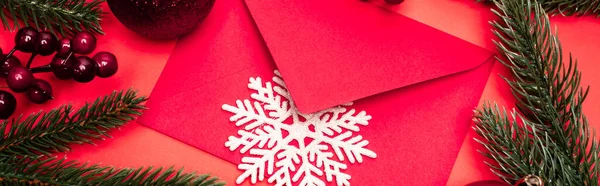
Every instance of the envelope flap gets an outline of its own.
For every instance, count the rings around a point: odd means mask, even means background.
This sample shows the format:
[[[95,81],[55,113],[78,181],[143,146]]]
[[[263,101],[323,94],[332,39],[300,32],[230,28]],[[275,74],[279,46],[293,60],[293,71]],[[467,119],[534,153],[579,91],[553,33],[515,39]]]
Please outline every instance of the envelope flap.
[[[247,5],[270,51],[277,66],[286,82],[290,93],[300,111],[308,113],[391,90],[474,68],[489,59],[493,54],[489,51],[414,20],[371,4],[359,1],[338,0],[318,1],[294,0],[246,0]]]

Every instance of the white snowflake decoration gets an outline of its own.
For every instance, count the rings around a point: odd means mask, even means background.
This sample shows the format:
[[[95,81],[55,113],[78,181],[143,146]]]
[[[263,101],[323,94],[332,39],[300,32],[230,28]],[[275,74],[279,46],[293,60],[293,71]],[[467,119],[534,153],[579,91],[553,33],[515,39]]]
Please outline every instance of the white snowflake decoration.
[[[245,171],[235,180],[239,184],[249,177],[252,183],[264,180],[266,173],[269,177],[267,182],[279,185],[292,186],[292,182],[297,183],[302,176],[299,186],[324,186],[325,182],[319,178],[324,174],[328,182],[332,182],[334,176],[338,186],[349,186],[350,175],[342,172],[348,166],[343,162],[347,158],[350,163],[363,162],[363,156],[375,158],[377,154],[365,147],[369,142],[358,135],[353,137],[353,132],[359,132],[359,125],[367,126],[371,117],[363,111],[356,113],[355,109],[347,110],[351,103],[309,114],[305,114],[298,112],[278,71],[275,71],[276,76],[273,77],[274,86],[269,82],[263,83],[259,77],[249,79],[248,87],[257,92],[250,95],[256,101],[244,100],[236,100],[236,106],[224,104],[221,108],[234,114],[230,119],[237,127],[244,127],[238,131],[237,136],[230,136],[225,144],[232,151],[239,149],[240,153],[244,154],[249,151],[249,155],[241,159],[242,163],[238,165],[238,169]]]

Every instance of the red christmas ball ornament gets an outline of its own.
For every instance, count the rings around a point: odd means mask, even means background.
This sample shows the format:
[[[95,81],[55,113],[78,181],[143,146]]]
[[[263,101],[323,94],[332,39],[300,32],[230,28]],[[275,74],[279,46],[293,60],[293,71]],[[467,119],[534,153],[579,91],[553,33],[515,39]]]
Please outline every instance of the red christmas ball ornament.
[[[470,183],[464,186],[512,186],[504,182],[496,180],[481,180],[483,181],[478,181]]]
[[[172,39],[187,33],[191,31],[195,26],[206,18],[214,4],[215,0],[106,0],[112,12],[122,24],[131,30],[141,35],[150,39]]]
[[[405,1],[403,0],[385,0],[385,2],[392,5],[396,5],[401,3]]]

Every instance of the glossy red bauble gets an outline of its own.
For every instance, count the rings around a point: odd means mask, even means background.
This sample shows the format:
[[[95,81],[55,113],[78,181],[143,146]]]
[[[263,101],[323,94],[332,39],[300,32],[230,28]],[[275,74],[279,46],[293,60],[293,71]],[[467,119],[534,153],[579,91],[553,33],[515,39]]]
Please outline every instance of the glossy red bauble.
[[[145,37],[152,39],[172,39],[187,33],[191,31],[196,25],[204,20],[214,5],[215,0],[106,0],[113,14],[118,18],[121,23],[131,30]]]
[[[405,1],[403,0],[385,0],[385,2],[389,4],[396,5],[401,3]]]

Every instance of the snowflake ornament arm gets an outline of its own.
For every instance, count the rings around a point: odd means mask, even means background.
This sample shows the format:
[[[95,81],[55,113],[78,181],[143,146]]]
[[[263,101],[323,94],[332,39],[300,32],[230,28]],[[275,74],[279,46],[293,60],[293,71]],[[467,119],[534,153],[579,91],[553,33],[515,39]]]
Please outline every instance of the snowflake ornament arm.
[[[356,132],[360,130],[359,125],[366,126],[371,118],[371,116],[367,115],[365,111],[362,111],[355,115],[356,111],[352,109],[348,111],[344,106],[352,106],[352,103],[348,103],[343,105],[322,111],[315,114],[317,117],[315,122],[315,126],[317,130],[325,133],[330,136],[341,133],[344,129]]]

